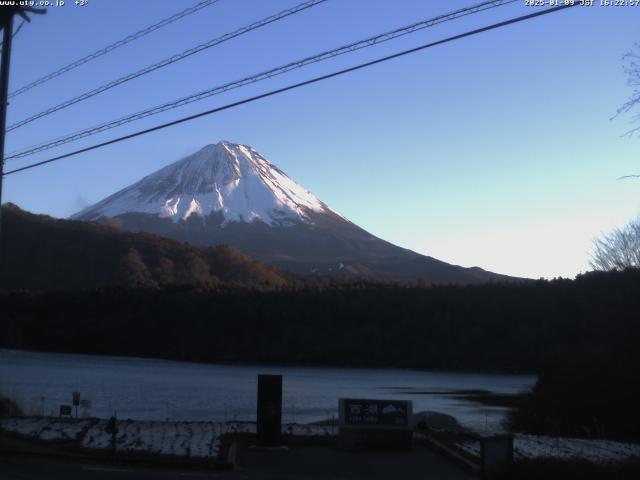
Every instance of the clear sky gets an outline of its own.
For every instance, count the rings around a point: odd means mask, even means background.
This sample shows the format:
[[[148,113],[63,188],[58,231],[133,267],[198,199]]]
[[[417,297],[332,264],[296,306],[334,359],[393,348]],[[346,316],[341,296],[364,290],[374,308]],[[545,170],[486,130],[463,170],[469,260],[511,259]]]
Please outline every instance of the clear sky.
[[[575,275],[587,269],[593,238],[635,216],[640,209],[640,180],[616,181],[617,176],[640,172],[640,139],[621,136],[631,127],[630,116],[609,120],[632,93],[622,69],[622,57],[640,38],[640,7],[596,7],[575,8],[423,51],[403,58],[36,169],[5,177],[4,199],[31,211],[63,218],[207,144],[223,139],[250,145],[338,212],[372,233],[396,244],[452,263],[532,278]],[[480,0],[332,0],[211,49],[7,134],[8,152],[391,29],[475,3]],[[67,0],[65,7],[53,8],[24,26],[14,40],[10,91],[78,58],[198,2],[192,0],[91,0],[82,8]],[[161,59],[299,3],[294,0],[224,0],[10,101],[9,124]],[[521,2],[423,30],[412,35],[246,87],[25,159],[7,162],[8,169],[304,79],[535,10]]]

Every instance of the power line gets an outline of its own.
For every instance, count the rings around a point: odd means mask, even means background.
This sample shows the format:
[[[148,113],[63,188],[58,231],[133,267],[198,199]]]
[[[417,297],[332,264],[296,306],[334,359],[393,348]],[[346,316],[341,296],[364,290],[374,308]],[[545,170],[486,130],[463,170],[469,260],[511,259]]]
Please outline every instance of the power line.
[[[168,17],[154,24],[98,50],[67,65],[36,80],[10,93],[9,98],[17,96],[33,88],[49,81],[59,76],[93,60],[109,53],[116,49],[134,41],[147,35],[176,21],[201,10],[216,3],[221,0],[204,0],[195,5]]]
[[[22,20],[19,26],[18,26],[13,34],[13,38],[15,38],[22,28],[26,22],[25,20]]]
[[[238,80],[221,85],[123,117],[38,144],[23,148],[16,153],[10,154],[7,159],[22,158],[115,128],[119,126],[195,102],[219,94],[254,83],[274,77],[302,67],[385,42],[429,27],[465,16],[512,3],[520,0],[495,0],[487,1],[405,26],[305,58]]]
[[[184,59],[195,54],[272,23],[327,1],[328,0],[307,0],[307,1],[251,24],[196,46],[139,70],[102,85],[71,99],[26,118],[7,127],[7,132],[14,130],[18,128],[50,114],[54,113],[125,83]]]
[[[579,5],[575,3],[546,9],[497,23],[416,47],[351,67],[290,85],[255,96],[169,122],[74,151],[8,171],[4,176],[20,172],[110,145],[202,117],[206,116],[288,91],[362,69],[429,48],[502,27],[566,9]]]

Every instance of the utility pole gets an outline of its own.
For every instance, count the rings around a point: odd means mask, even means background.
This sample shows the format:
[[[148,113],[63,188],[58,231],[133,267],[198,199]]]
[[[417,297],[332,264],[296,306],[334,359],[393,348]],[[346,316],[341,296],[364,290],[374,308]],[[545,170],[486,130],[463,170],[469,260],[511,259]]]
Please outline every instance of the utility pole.
[[[0,27],[3,31],[3,38],[0,71],[0,263],[2,259],[2,188],[4,177],[5,142],[6,126],[6,118],[8,102],[9,73],[10,67],[10,61],[13,33],[13,18],[15,14],[20,15],[25,21],[30,22],[27,13],[45,14],[46,10],[29,7],[11,6],[0,7]]]
[[[0,262],[2,256],[1,252],[2,240],[2,188],[4,173],[5,133],[6,127],[6,117],[8,102],[9,70],[11,49],[13,33],[13,11],[2,19],[3,39],[0,70]]]

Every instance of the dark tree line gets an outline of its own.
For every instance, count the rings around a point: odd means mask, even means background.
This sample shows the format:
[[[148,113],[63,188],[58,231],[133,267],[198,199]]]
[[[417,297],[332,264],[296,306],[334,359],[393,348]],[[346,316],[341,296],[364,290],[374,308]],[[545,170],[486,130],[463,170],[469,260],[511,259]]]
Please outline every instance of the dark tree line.
[[[260,286],[238,288],[223,285],[176,286],[131,289],[119,288],[72,292],[33,293],[25,291],[0,293],[1,346],[31,349],[148,356],[201,361],[237,361],[488,370],[534,373],[558,358],[612,358],[612,354],[636,356],[635,342],[640,341],[640,274],[637,269],[622,272],[590,273],[573,280],[538,281],[522,284],[423,287],[364,281],[319,279],[302,281],[282,287]]]

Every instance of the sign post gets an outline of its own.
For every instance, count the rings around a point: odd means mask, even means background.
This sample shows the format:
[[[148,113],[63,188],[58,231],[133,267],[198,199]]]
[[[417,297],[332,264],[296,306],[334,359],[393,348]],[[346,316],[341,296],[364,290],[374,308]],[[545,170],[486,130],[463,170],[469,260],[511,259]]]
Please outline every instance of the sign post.
[[[115,416],[111,416],[107,422],[105,429],[106,432],[111,435],[111,443],[112,453],[114,456],[116,452],[117,438],[117,434],[119,430],[117,426],[117,419]]]
[[[72,403],[75,408],[75,416],[77,419],[78,413],[78,407],[80,404],[80,392],[74,391],[72,394]]]
[[[257,435],[258,443],[262,445],[275,445],[279,444],[281,435],[282,402],[282,375],[258,375],[258,393],[257,416]]]
[[[338,444],[340,448],[351,449],[362,447],[383,447],[407,449],[412,448],[413,438],[413,432],[411,424],[413,410],[412,401],[396,400],[352,399],[339,399],[339,435]]]

